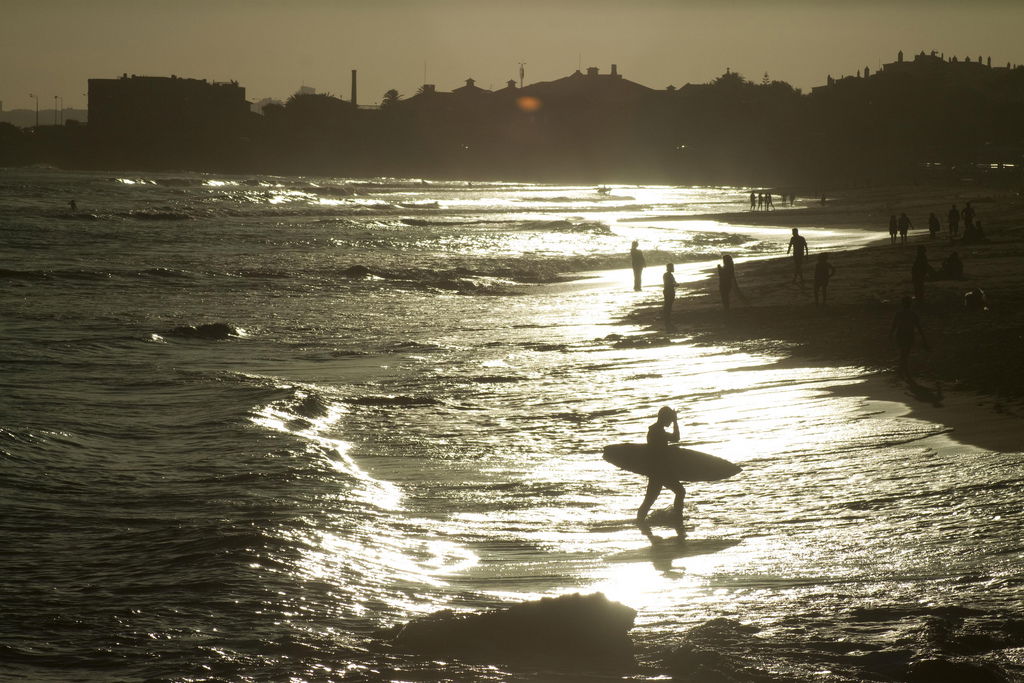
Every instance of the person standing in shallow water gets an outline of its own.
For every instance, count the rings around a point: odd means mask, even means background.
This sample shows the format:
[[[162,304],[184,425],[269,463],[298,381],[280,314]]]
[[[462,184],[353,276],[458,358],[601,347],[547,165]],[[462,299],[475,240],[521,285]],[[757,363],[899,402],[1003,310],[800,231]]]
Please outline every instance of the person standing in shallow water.
[[[633,240],[630,251],[631,261],[634,277],[634,291],[641,291],[642,272],[646,264],[645,258],[642,251],[638,248],[638,240]]]
[[[934,212],[929,214],[928,222],[929,236],[930,239],[935,239],[939,233],[941,228],[939,219]]]
[[[815,304],[818,305],[819,301],[819,291],[821,295],[821,305],[827,304],[827,291],[830,278],[835,274],[835,267],[828,260],[828,255],[825,253],[820,253],[815,267],[814,280],[814,296]]]
[[[742,298],[735,275],[735,268],[732,256],[726,253],[723,257],[723,264],[717,266],[720,293],[723,306],[727,312],[730,308],[730,298],[733,291]]]
[[[802,267],[804,257],[809,251],[806,239],[800,235],[797,228],[792,228],[792,236],[787,249],[787,256],[792,250],[793,254],[794,273],[792,282],[803,285],[804,281],[802,271]]]
[[[891,243],[892,245],[896,245],[897,236],[898,232],[898,223],[897,218],[895,214],[891,214],[889,221],[889,232]]]
[[[889,335],[890,340],[895,335],[899,350],[899,357],[898,374],[909,381],[913,381],[909,369],[909,356],[912,349],[916,331],[920,333],[922,343],[925,349],[929,348],[924,332],[917,315],[912,309],[912,299],[908,296],[903,296],[901,308],[896,314],[893,320]]]
[[[672,331],[674,328],[672,321],[672,310],[674,302],[676,290],[676,281],[674,277],[674,264],[668,262],[663,278],[663,315],[666,331]]]
[[[906,242],[909,230],[912,226],[912,223],[906,213],[901,213],[898,222],[898,229],[900,237],[901,246],[905,244]]]
[[[953,204],[947,215],[949,233],[951,240],[955,239],[958,235],[959,231],[960,213],[955,204]]]
[[[664,487],[672,490],[675,494],[673,513],[677,520],[681,520],[685,495],[685,489],[679,481],[671,477],[668,471],[668,445],[679,441],[680,435],[676,412],[667,405],[659,409],[656,422],[649,427],[647,435],[647,443],[651,465],[651,473],[648,478],[648,484],[644,498],[637,512],[636,519],[638,523],[644,523],[651,507]],[[665,432],[669,426],[673,427],[671,433]]]

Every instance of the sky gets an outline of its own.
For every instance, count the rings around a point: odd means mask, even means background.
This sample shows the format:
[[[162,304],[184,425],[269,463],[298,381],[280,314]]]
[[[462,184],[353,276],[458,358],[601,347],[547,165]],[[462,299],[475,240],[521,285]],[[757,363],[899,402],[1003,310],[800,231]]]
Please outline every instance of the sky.
[[[0,12],[0,99],[5,110],[35,107],[29,93],[38,94],[41,109],[52,107],[54,96],[62,96],[65,108],[86,108],[88,78],[116,78],[123,73],[239,81],[251,102],[266,97],[285,99],[304,84],[349,100],[352,68],[359,70],[358,103],[375,105],[389,88],[410,96],[425,82],[449,91],[471,77],[483,88],[501,88],[508,79],[518,79],[519,63],[525,63],[525,83],[555,79],[594,65],[606,74],[614,63],[624,77],[654,88],[708,82],[729,68],[759,82],[765,73],[807,91],[832,76],[851,75],[866,66],[874,70],[903,50],[907,56],[932,49],[950,56],[992,57],[994,64],[1024,63],[1024,0],[919,0],[850,2],[846,0],[82,0],[4,0]]]

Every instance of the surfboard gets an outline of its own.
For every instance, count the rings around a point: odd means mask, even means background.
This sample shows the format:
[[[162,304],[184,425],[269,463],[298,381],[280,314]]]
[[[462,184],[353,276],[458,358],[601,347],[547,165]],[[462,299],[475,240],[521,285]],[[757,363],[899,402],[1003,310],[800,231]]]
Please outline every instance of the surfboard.
[[[620,469],[650,477],[655,456],[660,462],[659,470],[663,475],[679,481],[696,482],[705,482],[716,481],[728,478],[740,472],[742,468],[724,459],[698,451],[674,445],[667,446],[664,452],[655,453],[645,444],[617,444],[604,447],[603,459]]]

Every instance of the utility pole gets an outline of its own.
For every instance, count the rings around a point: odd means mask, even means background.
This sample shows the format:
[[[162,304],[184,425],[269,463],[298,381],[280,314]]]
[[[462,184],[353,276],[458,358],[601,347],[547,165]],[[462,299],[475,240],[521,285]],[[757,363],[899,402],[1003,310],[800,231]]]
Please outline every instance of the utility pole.
[[[54,94],[54,126],[58,126],[58,106],[57,108],[58,100],[58,96]]]
[[[38,97],[34,94],[28,95],[35,100],[35,126],[37,129],[39,125],[39,121],[38,119],[39,115],[38,110],[39,112]]]
[[[520,62],[519,65],[520,89],[522,89],[524,82],[525,68],[526,62]]]

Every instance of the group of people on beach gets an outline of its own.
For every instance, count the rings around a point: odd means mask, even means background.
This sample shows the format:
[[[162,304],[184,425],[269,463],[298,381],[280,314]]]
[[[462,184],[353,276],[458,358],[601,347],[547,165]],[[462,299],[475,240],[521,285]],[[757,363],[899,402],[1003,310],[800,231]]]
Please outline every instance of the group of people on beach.
[[[765,211],[774,210],[773,196],[771,192],[765,191],[759,192],[755,191],[751,191],[749,196],[750,202],[750,211]],[[780,193],[780,203],[785,203],[788,201],[788,206],[793,206],[796,198],[795,193]]]
[[[734,292],[745,304],[746,299],[739,287],[733,257],[729,254],[724,254],[722,264],[717,265],[717,270],[720,296],[724,310],[730,311]],[[815,305],[826,305],[829,282],[837,270],[829,261],[827,253],[821,252],[818,257],[814,270],[814,297]],[[810,251],[806,238],[799,234],[799,229],[792,228],[792,235],[787,248],[787,255],[792,253],[793,272],[792,283],[804,286],[804,262]],[[666,263],[662,278],[663,284],[663,320],[666,331],[674,331],[672,312],[676,295],[677,283],[674,270],[674,263]],[[637,240],[633,240],[630,250],[630,259],[633,272],[633,291],[642,291],[643,270],[646,266],[646,260]]]
[[[951,241],[960,241],[966,243],[973,243],[985,241],[985,235],[980,221],[976,219],[976,211],[969,200],[961,210],[954,203],[947,213],[947,220],[948,236]],[[894,212],[889,217],[889,233],[892,246],[897,244],[897,235],[899,238],[899,246],[905,245],[908,237],[909,230],[914,227],[909,217],[904,212],[897,216]],[[928,231],[930,240],[938,237],[941,230],[940,220],[934,212],[930,212],[928,218]],[[963,233],[961,237],[961,224],[963,228]]]

